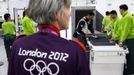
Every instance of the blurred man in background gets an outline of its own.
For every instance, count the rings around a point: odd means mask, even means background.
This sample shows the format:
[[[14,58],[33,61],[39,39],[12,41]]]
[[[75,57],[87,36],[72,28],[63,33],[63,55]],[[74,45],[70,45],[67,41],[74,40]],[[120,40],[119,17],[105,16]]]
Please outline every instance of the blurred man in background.
[[[36,27],[35,29],[34,21],[30,18],[27,16],[27,11],[26,9],[23,13],[22,25],[23,35],[31,35],[36,32]]]
[[[6,51],[7,57],[9,60],[10,53],[10,49],[16,37],[16,28],[14,22],[11,21],[10,14],[8,13],[7,12],[4,16],[5,21],[2,25],[2,29],[4,37],[4,44]]]
[[[113,40],[118,43],[120,39],[121,31],[121,21],[119,17],[117,16],[117,12],[114,10],[113,9],[110,13],[111,20],[112,24],[111,22],[112,30],[112,35],[111,40]]]
[[[103,18],[102,25],[102,31],[103,33],[107,33],[106,27],[109,25],[110,25],[111,20],[110,17],[110,13],[111,12],[107,11],[105,13],[106,16]]]
[[[92,21],[95,15],[93,12],[89,12],[88,14],[81,19],[79,21],[77,25],[77,27],[75,31],[77,33],[77,37],[80,42],[83,43],[88,49],[88,44],[86,39],[88,38],[88,32],[90,29],[90,33],[91,32],[93,37],[96,37],[95,33],[94,35],[94,30],[93,26]]]
[[[119,9],[122,16],[121,21],[121,28],[120,43],[119,44],[121,48],[123,46],[123,42],[128,48],[129,52],[130,53],[126,55],[127,63],[126,61],[126,66],[124,67],[124,71],[123,75],[131,75],[133,73],[134,69],[134,24],[132,14],[131,15],[128,11],[128,6],[125,4],[121,4],[123,5],[120,5]]]

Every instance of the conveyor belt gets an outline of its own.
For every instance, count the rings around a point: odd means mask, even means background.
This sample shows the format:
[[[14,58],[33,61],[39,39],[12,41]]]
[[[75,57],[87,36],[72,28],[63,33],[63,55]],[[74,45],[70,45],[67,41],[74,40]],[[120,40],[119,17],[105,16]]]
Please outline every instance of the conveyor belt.
[[[115,45],[115,43],[110,43],[108,38],[107,37],[103,37],[99,36],[98,38],[89,38],[89,41],[94,45],[104,46],[105,44],[105,46],[108,45]]]

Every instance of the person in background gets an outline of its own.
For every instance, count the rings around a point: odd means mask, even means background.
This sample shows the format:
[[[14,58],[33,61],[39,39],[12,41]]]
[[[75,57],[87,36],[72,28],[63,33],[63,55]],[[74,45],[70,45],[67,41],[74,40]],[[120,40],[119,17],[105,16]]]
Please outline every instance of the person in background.
[[[118,41],[120,41],[119,44],[121,48],[123,46],[123,42],[128,48],[129,52],[130,53],[126,55],[127,63],[126,61],[126,66],[124,67],[124,71],[123,75],[131,75],[133,73],[134,69],[134,59],[133,61],[134,57],[134,44],[133,46],[134,42],[134,24],[132,16],[133,15],[129,13],[128,10],[128,6],[125,4],[123,4],[119,6],[119,9],[122,16],[121,21],[121,27],[122,25],[121,30],[120,40]]]
[[[120,39],[121,29],[121,21],[119,17],[117,16],[117,12],[114,10],[113,9],[110,13],[111,20],[112,24],[112,30],[113,28],[112,33],[112,39],[110,40],[114,40],[117,44],[118,43]]]
[[[27,11],[26,9],[23,13],[22,25],[23,35],[30,35],[36,32],[36,29],[34,25],[34,21],[30,18],[27,16]]]
[[[4,65],[4,62],[0,61],[0,66]]]
[[[18,15],[18,25],[21,25],[22,24],[20,15]]]
[[[107,30],[106,29],[109,24],[110,26],[111,21],[110,16],[110,12],[108,11],[107,10],[105,14],[107,15],[103,18],[102,23],[102,31],[103,33],[107,33]]]
[[[2,26],[2,24],[4,21],[1,15],[0,18],[0,30]]]
[[[79,21],[76,28],[75,32],[77,33],[77,37],[80,42],[83,43],[88,49],[88,44],[86,39],[88,38],[88,31],[90,30],[93,36],[96,37],[96,35],[94,33],[94,29],[92,24],[91,23],[93,19],[95,14],[92,12],[90,12],[86,15],[88,16],[85,16],[81,19]]]
[[[66,39],[60,37],[60,30],[63,30],[68,29],[69,25],[70,11],[71,0],[31,0],[29,1],[28,12],[28,16],[34,20],[41,26],[41,30],[38,32],[32,35],[21,38],[15,41],[12,47],[11,57],[10,59],[8,71],[8,75],[90,75],[89,65],[85,55],[84,54],[85,47],[81,44],[81,45],[77,43],[70,40],[66,40]]]
[[[6,22],[2,23],[2,30],[4,38],[4,44],[7,56],[8,60],[9,58],[11,49],[10,51],[10,49],[16,37],[16,28],[14,22],[11,21],[10,14],[8,13],[7,12],[4,16],[5,21]]]
[[[2,16],[0,16],[0,21],[3,21]]]

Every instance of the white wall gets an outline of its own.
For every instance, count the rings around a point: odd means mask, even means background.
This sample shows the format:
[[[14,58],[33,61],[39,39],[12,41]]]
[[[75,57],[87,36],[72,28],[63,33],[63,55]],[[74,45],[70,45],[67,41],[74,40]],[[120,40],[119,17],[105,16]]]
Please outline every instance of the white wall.
[[[8,2],[0,2],[0,16],[3,15],[3,14],[8,12],[7,3]]]
[[[117,11],[119,15],[118,9],[120,4],[127,4],[129,6],[129,10],[132,12],[134,12],[134,0],[95,0],[96,2],[96,4],[90,4],[90,0],[72,0],[72,6],[93,6],[91,5],[96,6],[96,9],[103,15],[105,15],[105,11],[109,10],[107,11],[113,10],[117,10]],[[9,0],[9,14],[10,12],[12,19],[13,17],[13,8],[26,8],[28,4],[29,0]],[[6,12],[8,12],[7,8],[8,6],[7,7],[7,2],[0,2],[0,15]]]
[[[103,15],[105,15],[105,11],[108,11],[115,10],[119,13],[117,14],[121,14],[119,12],[119,5],[123,4],[127,4],[129,8],[129,11],[132,12],[133,11],[134,13],[134,0],[95,0],[96,3],[95,4],[91,4],[90,1],[91,0],[72,0],[72,6],[96,6],[96,9]]]
[[[105,15],[105,11],[107,11],[116,10],[120,16],[119,10],[119,6],[122,4],[127,4],[129,8],[130,13],[131,12],[134,11],[134,0],[97,0],[96,9],[103,15]]]
[[[105,11],[110,10],[108,11],[115,9],[113,10],[117,10],[118,12],[119,5],[122,4],[127,4],[129,6],[129,10],[133,12],[134,12],[134,0],[95,0],[96,2],[96,4],[90,4],[90,0],[72,0],[72,6],[90,6],[95,5],[97,10],[103,15],[105,14]],[[9,14],[10,12],[12,17],[13,14],[13,8],[26,8],[28,4],[29,0],[9,0]],[[8,6],[7,7],[7,2],[0,2],[0,15],[2,15],[4,13],[8,12],[7,8]]]
[[[29,0],[9,0],[9,13],[11,14],[11,18],[14,19],[14,15],[13,8],[20,9],[22,9],[27,8]],[[21,13],[23,12],[19,13],[17,14],[23,14]]]
[[[119,14],[118,10],[119,11],[118,9],[120,4],[127,4],[129,6],[129,10],[132,11],[134,11],[134,0],[95,0],[96,2],[96,4],[92,4],[91,5],[90,0],[72,0],[72,6],[96,6],[96,9],[103,15],[105,15],[105,11],[116,10]],[[29,1],[30,0],[9,0],[9,11],[12,15],[13,11],[13,8],[22,8],[27,7],[27,5]]]

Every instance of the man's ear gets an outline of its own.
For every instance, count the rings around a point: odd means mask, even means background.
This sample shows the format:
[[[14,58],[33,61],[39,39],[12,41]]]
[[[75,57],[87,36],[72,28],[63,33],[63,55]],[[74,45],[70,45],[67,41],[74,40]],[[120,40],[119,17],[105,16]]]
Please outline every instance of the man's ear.
[[[54,12],[53,15],[53,20],[57,21],[58,19],[59,21],[59,17],[60,19],[63,14],[62,15],[61,11],[57,11],[59,12]]]

